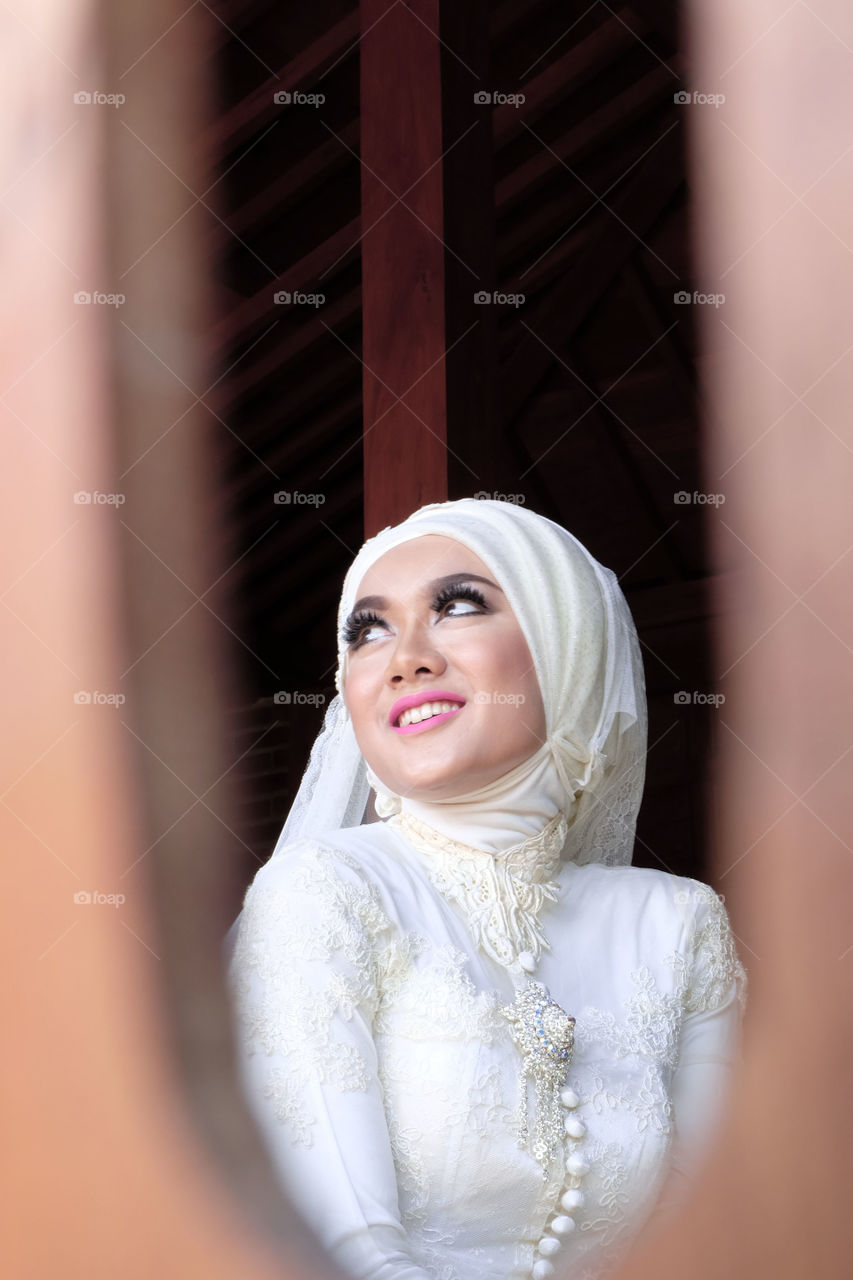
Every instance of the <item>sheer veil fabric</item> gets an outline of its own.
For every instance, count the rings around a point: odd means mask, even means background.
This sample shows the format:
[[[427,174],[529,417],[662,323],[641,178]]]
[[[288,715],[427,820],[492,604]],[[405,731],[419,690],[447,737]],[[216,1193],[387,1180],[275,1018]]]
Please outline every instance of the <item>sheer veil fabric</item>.
[[[626,865],[631,862],[637,816],[644,786],[647,715],[642,659],[634,622],[615,575],[600,564],[573,535],[551,520],[522,507],[501,501],[469,498],[424,506],[397,526],[390,526],[364,543],[345,577],[338,613],[337,694],[330,703],[297,794],[272,854],[280,857],[294,840],[361,824],[372,785],[377,813],[384,819],[404,809],[463,842],[496,852],[539,831],[556,812],[563,811],[568,823],[562,858],[580,864]],[[545,709],[547,737],[540,751],[505,777],[452,800],[426,805],[392,794],[367,765],[358,746],[344,699],[347,659],[343,628],[364,574],[387,550],[426,534],[439,534],[464,544],[486,564],[505,593],[530,648]]]

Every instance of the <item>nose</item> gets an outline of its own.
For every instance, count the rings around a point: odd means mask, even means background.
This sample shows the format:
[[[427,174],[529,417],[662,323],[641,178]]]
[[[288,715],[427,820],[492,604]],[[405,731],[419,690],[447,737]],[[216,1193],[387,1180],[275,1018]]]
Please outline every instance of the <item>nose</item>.
[[[446,669],[447,663],[434,641],[427,626],[415,619],[409,624],[399,629],[396,642],[390,652],[386,675],[388,682],[396,686],[402,683],[417,683],[419,676],[438,676]]]

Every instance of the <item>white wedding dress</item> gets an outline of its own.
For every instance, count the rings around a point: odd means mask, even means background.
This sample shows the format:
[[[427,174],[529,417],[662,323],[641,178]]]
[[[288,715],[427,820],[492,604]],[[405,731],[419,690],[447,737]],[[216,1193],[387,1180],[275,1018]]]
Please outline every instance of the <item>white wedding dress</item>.
[[[316,839],[302,838],[259,870],[246,896],[228,972],[235,1000],[243,1088],[287,1194],[339,1265],[358,1280],[503,1280],[559,1273],[580,1280],[606,1275],[656,1204],[668,1168],[676,1199],[721,1115],[738,1046],[745,979],[719,895],[696,881],[642,868],[560,863],[544,833],[498,855],[459,845],[404,814]],[[530,982],[542,983],[561,1010],[575,1018],[573,1055],[563,1082],[538,1085],[521,1074],[525,1058],[505,1012],[526,988],[536,999],[530,1035],[557,1038],[567,1021]],[[525,1132],[520,1111],[526,1098],[529,1121]]]

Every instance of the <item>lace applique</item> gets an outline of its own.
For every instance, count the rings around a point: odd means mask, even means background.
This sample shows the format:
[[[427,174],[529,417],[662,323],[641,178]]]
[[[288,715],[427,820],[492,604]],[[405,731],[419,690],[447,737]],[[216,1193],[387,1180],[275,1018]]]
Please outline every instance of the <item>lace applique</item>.
[[[624,1229],[629,1212],[633,1208],[630,1195],[626,1189],[628,1170],[622,1145],[618,1143],[600,1144],[591,1144],[591,1149],[596,1177],[600,1187],[596,1200],[598,1212],[587,1216],[581,1227],[581,1231],[596,1235],[596,1247],[607,1249],[615,1244]]]
[[[608,1087],[600,1075],[594,1075],[589,1092],[589,1102],[597,1114],[615,1110],[628,1111],[634,1115],[638,1134],[650,1129],[664,1136],[670,1136],[672,1131],[673,1105],[659,1069],[650,1063],[646,1068],[641,1083],[631,1091]]]
[[[712,888],[698,881],[690,881],[693,898],[708,908],[705,918],[696,931],[692,944],[693,966],[685,1001],[685,1012],[689,1014],[707,1012],[720,1007],[734,982],[741,1010],[745,1009],[747,997],[747,975],[737,953],[727,913],[720,897]]]
[[[566,818],[558,813],[540,833],[497,855],[454,841],[404,811],[388,820],[425,858],[426,869],[433,883],[447,900],[461,907],[466,916],[475,941],[490,958],[505,966],[515,964],[519,955],[528,952],[537,960],[548,944],[540,928],[538,917],[545,902],[557,900],[558,887],[553,878],[558,871],[566,830]]]
[[[626,1001],[627,1013],[625,1021],[621,1023],[608,1011],[589,1006],[578,1012],[575,1039],[577,1053],[588,1053],[593,1045],[603,1045],[617,1060],[637,1054],[674,1068],[677,1064],[679,1031],[682,1018],[686,977],[676,980],[672,994],[665,994],[659,990],[648,967],[644,966],[629,975],[637,990],[636,994]]]
[[[484,1140],[494,1134],[498,1124],[508,1122],[510,1118],[509,1111],[504,1101],[500,1083],[500,1072],[494,1064],[483,1073],[469,1086],[468,1094],[466,1123],[471,1131]]]
[[[724,1002],[734,982],[741,1009],[746,1001],[746,974],[738,957],[725,909],[718,895],[710,887],[692,880],[691,894],[710,909],[694,934],[690,956],[675,951],[662,958],[673,974],[672,990],[668,993],[660,990],[648,966],[632,971],[629,976],[637,991],[626,1002],[626,1018],[621,1023],[608,1011],[588,1006],[579,1012],[575,1037],[577,1052],[587,1052],[593,1044],[602,1044],[616,1058],[638,1055],[674,1069],[678,1064],[681,1025],[684,1016],[716,1009]]]
[[[376,888],[359,878],[357,864],[341,851],[312,848],[311,864],[295,867],[285,884],[256,880],[247,893],[229,974],[247,1055],[278,1054],[285,1065],[272,1064],[264,1082],[263,1095],[273,1103],[276,1116],[288,1127],[292,1144],[311,1145],[314,1118],[306,1104],[303,1091],[310,1082],[332,1083],[342,1091],[365,1091],[369,1083],[368,1065],[355,1045],[334,1038],[335,1020],[350,1021],[358,1008],[371,1018],[378,1007],[380,984],[411,964],[407,940],[394,939]],[[348,882],[337,873],[336,862],[357,872]],[[328,962],[334,954],[337,963],[312,965],[312,961]]]
[[[416,968],[398,965],[395,974],[389,974],[383,985],[383,999],[375,1017],[374,1028],[376,1034],[387,1033],[416,1041],[427,1039],[454,1040],[476,1039],[485,1045],[491,1045],[501,1024],[497,1015],[500,1002],[496,993],[478,991],[465,968],[468,957],[451,944],[432,949],[427,960]],[[421,954],[429,946],[424,938],[414,937],[409,938],[408,955]]]

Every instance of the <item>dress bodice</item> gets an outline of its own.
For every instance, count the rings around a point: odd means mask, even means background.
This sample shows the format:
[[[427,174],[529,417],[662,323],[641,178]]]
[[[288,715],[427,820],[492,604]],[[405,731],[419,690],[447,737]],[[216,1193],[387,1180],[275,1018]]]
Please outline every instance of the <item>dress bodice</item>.
[[[243,1087],[287,1193],[343,1268],[362,1280],[544,1280],[558,1263],[575,1280],[604,1276],[655,1204],[668,1169],[685,1175],[698,1158],[720,1112],[737,1045],[744,979],[721,898],[697,881],[635,867],[576,866],[553,858],[558,831],[501,856],[466,850],[398,817],[294,844],[259,870],[247,893],[229,972],[237,1004]],[[566,1052],[566,1071],[527,1072],[540,1033]]]

